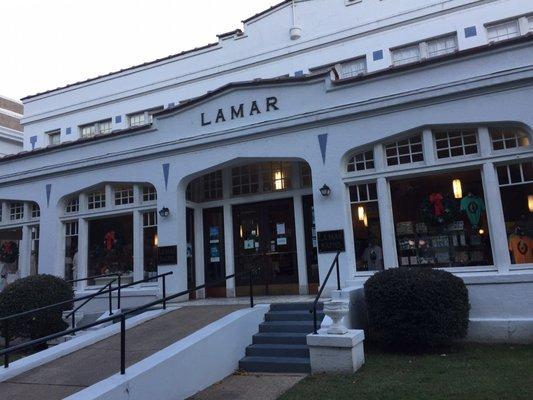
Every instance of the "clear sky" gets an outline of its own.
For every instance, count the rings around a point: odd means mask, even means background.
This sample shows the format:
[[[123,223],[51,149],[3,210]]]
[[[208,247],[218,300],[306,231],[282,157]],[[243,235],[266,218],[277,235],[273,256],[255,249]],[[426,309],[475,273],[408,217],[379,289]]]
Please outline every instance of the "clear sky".
[[[166,56],[217,41],[216,35],[242,27],[242,20],[279,2],[278,0],[13,0],[0,0],[0,29],[2,33],[0,43],[0,94],[16,99],[33,94]]]

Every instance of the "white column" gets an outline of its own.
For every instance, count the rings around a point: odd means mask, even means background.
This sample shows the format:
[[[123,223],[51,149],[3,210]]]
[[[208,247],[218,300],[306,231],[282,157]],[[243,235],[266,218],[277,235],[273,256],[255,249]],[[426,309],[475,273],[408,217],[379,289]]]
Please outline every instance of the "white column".
[[[492,141],[490,137],[490,133],[488,128],[486,127],[481,127],[478,129],[478,133],[479,147],[480,155],[484,157],[490,156],[492,153]]]
[[[388,181],[383,177],[377,178],[377,188],[379,212],[382,240],[382,244],[385,269],[394,268],[398,268],[398,259],[396,249],[396,245],[394,233],[394,222],[392,208],[392,204]]]
[[[205,284],[205,275],[204,252],[204,244],[203,221],[203,212],[202,208],[198,206],[194,210],[194,239],[195,247],[194,251],[196,276],[196,286],[199,286]],[[205,298],[205,289],[201,289],[203,290],[197,291],[198,298]]]
[[[111,210],[116,207],[115,206],[114,191],[112,186],[108,184],[106,185],[105,186],[105,193],[106,201],[105,205],[106,205],[105,209],[107,210]]]
[[[157,209],[160,210],[164,207],[168,208],[170,212],[169,216],[165,218],[161,217],[158,218],[158,233],[159,247],[172,246],[177,246],[177,265],[158,265],[158,273],[160,274],[172,271],[173,275],[166,278],[167,290],[167,295],[187,290],[187,262],[186,253],[187,249],[186,236],[186,208],[185,189],[177,188],[175,186],[169,185],[168,191],[163,187],[157,187],[158,194]],[[182,299],[184,300],[188,299],[188,296]]]
[[[144,279],[144,240],[142,218],[143,220],[143,214],[138,211],[134,211],[133,214],[133,265],[134,281],[138,281]]]
[[[232,207],[230,203],[225,203],[223,207],[224,221],[224,234],[225,256],[226,276],[231,275],[235,273],[234,254],[233,227],[233,222]],[[235,278],[231,278],[226,281],[226,289],[227,297],[236,297],[235,284]]]
[[[381,171],[385,169],[385,159],[384,148],[383,144],[379,143],[375,145],[374,146],[374,162],[375,170],[377,171]]]
[[[296,242],[297,260],[298,270],[299,292],[302,296],[309,293],[308,283],[307,266],[306,244],[305,239],[305,231],[303,207],[302,196],[298,195],[293,197],[294,209],[295,234]]]
[[[426,128],[423,132],[422,143],[423,141],[423,146],[424,158],[426,165],[432,165],[436,164],[436,158],[434,146],[433,135],[431,129]]]
[[[78,223],[78,243],[77,266],[77,279],[85,278],[88,277],[88,263],[89,229],[89,225],[87,220],[83,218],[79,218]],[[83,290],[87,286],[87,282],[85,281],[77,284],[77,288]]]
[[[510,255],[508,249],[507,236],[498,179],[496,171],[494,166],[491,162],[483,163],[483,184],[486,202],[487,215],[493,256],[495,265],[500,272],[508,272],[511,264]]]
[[[40,224],[39,263],[40,273],[58,276],[63,276],[64,262],[63,250],[61,247],[61,241],[58,239],[62,232],[62,224],[59,218],[58,208],[54,206],[55,201],[51,198],[49,208],[44,205],[41,208]]]
[[[30,274],[31,252],[31,228],[27,225],[22,226],[22,239],[20,240],[19,251],[19,261],[18,259],[19,274],[20,278],[28,277]]]

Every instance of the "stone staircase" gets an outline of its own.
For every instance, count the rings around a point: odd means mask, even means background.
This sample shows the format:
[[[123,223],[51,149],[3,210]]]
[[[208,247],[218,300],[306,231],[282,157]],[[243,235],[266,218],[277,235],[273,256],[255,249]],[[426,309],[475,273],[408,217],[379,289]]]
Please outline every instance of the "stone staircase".
[[[246,356],[240,361],[239,366],[241,370],[250,372],[299,373],[310,373],[310,365],[309,351],[306,341],[306,336],[313,331],[313,315],[309,311],[312,307],[312,303],[287,303],[283,304],[272,304],[270,310],[265,316],[265,322],[260,324],[258,333],[253,336],[253,344],[246,349]],[[317,309],[317,317],[319,326],[324,317],[323,306],[320,302]]]

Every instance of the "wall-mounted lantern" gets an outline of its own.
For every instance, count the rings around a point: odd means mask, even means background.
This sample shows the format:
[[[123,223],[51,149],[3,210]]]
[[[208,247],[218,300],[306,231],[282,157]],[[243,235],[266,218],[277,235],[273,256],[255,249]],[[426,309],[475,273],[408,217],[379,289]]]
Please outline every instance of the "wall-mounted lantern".
[[[165,207],[164,207],[159,211],[159,215],[163,218],[167,218],[170,214],[170,212],[169,208]]]
[[[329,186],[325,184],[319,189],[322,196],[326,197],[330,196],[331,192],[331,190]]]

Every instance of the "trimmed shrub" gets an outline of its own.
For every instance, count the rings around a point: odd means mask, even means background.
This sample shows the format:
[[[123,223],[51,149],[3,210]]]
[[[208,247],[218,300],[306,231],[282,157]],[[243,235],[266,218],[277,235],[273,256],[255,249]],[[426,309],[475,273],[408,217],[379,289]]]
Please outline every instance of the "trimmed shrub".
[[[71,285],[61,278],[49,275],[37,275],[18,280],[7,286],[0,294],[0,317],[8,316],[73,299],[74,293]],[[71,304],[67,303],[66,305],[18,318],[9,321],[9,328],[10,338],[14,337],[36,339],[65,330],[68,326],[62,319],[62,311],[73,309]]]
[[[365,283],[365,294],[368,312],[369,326],[369,336],[371,340],[384,347],[392,350],[415,351],[426,351],[432,348],[448,345],[454,340],[465,337],[468,329],[469,313],[470,308],[467,287],[461,279],[448,272],[433,269],[421,268],[396,268],[377,273]]]

